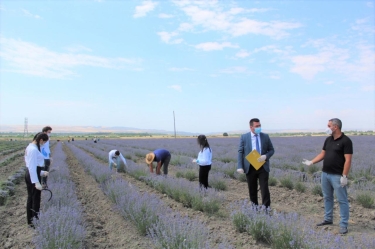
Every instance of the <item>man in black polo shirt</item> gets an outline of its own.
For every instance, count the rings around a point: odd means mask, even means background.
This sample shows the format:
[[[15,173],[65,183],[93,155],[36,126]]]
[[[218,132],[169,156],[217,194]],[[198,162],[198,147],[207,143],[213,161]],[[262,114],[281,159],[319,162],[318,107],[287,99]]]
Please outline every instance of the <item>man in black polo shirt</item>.
[[[322,152],[310,161],[304,159],[302,163],[309,166],[315,163],[317,163],[323,160],[323,166],[321,180],[325,208],[324,221],[316,225],[320,226],[333,224],[334,191],[335,191],[338,201],[340,209],[340,227],[339,234],[346,234],[348,231],[349,209],[349,205],[346,186],[347,184],[347,177],[351,166],[351,162],[353,151],[352,141],[341,131],[342,123],[340,119],[334,118],[329,120],[327,132],[330,136],[325,140]]]

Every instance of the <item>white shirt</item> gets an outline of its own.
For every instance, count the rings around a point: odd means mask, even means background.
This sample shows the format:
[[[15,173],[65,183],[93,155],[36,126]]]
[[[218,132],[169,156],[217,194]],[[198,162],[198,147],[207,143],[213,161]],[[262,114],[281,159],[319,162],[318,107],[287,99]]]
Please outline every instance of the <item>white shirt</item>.
[[[205,147],[203,150],[199,151],[197,160],[197,164],[201,165],[202,166],[208,166],[212,164],[212,150],[209,148]]]
[[[27,168],[28,168],[32,184],[33,183],[39,183],[39,180],[37,174],[37,167],[44,167],[44,158],[40,151],[38,149],[36,144],[30,143],[27,147],[25,151],[25,161]]]
[[[41,152],[44,157],[44,159],[50,159],[50,152],[49,139],[41,148]]]
[[[114,163],[113,159],[117,159],[117,157],[119,156],[115,155],[115,152],[118,150],[111,150],[109,153],[109,161],[110,163]],[[120,155],[119,155],[122,160],[126,166],[126,160],[120,152]]]

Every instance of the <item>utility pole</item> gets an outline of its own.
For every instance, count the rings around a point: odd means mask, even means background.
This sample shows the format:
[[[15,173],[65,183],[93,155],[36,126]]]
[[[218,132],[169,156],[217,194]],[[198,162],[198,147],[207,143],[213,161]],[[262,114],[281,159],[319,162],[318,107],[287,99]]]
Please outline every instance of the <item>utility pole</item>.
[[[24,135],[23,136],[24,138],[28,136],[28,118],[26,117],[24,121]]]
[[[176,131],[175,118],[175,114],[173,110],[174,125],[174,135],[176,139]]]

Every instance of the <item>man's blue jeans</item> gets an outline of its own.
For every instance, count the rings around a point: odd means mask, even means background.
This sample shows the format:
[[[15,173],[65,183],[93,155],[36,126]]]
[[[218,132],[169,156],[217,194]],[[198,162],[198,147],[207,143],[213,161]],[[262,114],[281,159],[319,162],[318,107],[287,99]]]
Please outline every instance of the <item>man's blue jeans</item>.
[[[116,158],[111,159],[118,165],[116,167],[118,171],[120,167],[120,158],[118,157]],[[112,172],[113,164],[114,163],[109,162],[109,167]]]
[[[340,215],[341,219],[339,223],[340,227],[347,227],[349,218],[349,203],[348,199],[346,186],[341,188],[340,181],[341,175],[330,174],[323,172],[322,173],[321,181],[323,194],[325,210],[324,219],[326,221],[333,221],[334,191],[336,194],[340,209]]]

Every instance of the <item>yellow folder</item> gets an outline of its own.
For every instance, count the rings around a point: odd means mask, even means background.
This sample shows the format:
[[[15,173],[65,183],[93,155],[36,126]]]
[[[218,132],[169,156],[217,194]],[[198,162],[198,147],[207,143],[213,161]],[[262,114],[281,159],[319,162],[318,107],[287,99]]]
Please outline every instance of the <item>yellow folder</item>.
[[[265,162],[266,161],[261,162],[258,162],[257,160],[261,155],[257,152],[259,151],[254,150],[252,151],[245,157],[250,164],[257,170],[259,170],[260,166],[261,168]]]

